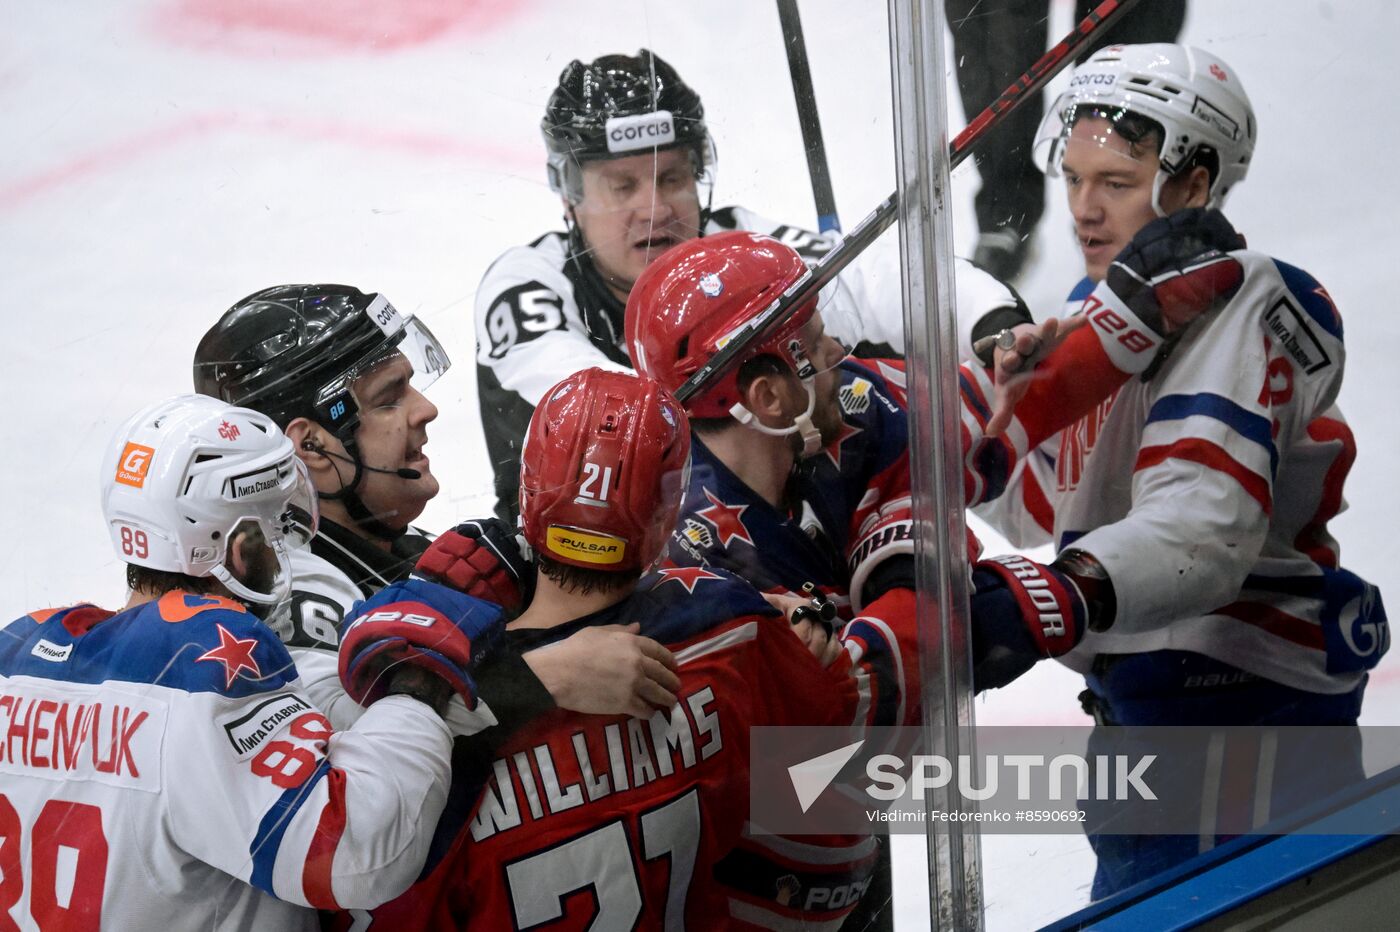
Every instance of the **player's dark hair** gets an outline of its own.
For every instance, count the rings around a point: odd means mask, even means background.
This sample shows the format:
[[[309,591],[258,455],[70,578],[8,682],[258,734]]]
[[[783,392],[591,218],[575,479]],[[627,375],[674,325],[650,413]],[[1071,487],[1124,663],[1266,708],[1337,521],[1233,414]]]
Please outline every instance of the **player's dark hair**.
[[[566,591],[578,595],[588,595],[595,592],[605,594],[622,590],[635,583],[639,577],[635,572],[612,572],[578,567],[558,562],[538,552],[535,557],[538,571]]]
[[[131,590],[160,596],[172,591],[184,591],[196,594],[209,594],[220,584],[213,576],[195,577],[175,572],[152,569],[134,564],[126,564],[126,583]]]
[[[739,367],[736,379],[736,385],[741,395],[747,392],[753,381],[762,376],[777,376],[793,372],[791,367],[778,357],[771,354],[762,354],[745,361]],[[701,436],[712,435],[738,423],[731,417],[712,418],[700,418],[690,417],[690,424],[693,430]]]
[[[1083,117],[1096,117],[1106,120],[1113,125],[1115,133],[1128,142],[1130,154],[1136,157],[1148,151],[1160,156],[1166,143],[1165,130],[1159,122],[1141,114],[1116,107],[1083,106],[1074,108],[1066,120],[1072,126]],[[1177,175],[1185,175],[1198,166],[1206,168],[1210,183],[1214,183],[1220,168],[1218,152],[1208,146],[1199,146],[1178,171]]]

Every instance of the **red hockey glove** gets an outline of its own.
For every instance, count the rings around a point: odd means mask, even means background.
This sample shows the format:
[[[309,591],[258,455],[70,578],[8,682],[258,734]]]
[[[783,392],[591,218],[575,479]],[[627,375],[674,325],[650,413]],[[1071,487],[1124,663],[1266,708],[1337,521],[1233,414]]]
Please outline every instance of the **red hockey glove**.
[[[1220,211],[1188,207],[1144,226],[1110,264],[1104,281],[1100,283],[1086,303],[1086,312],[1116,365],[1125,372],[1156,371],[1172,349],[1181,331],[1202,315],[1228,303],[1243,282],[1243,267],[1228,251],[1245,248],[1245,242]],[[1156,353],[1143,352],[1159,339],[1167,338]]]
[[[1072,649],[1083,637],[1089,613],[1085,598],[1071,577],[1054,567],[1042,565],[1016,554],[977,562],[973,568],[974,593],[970,602],[974,661],[974,688],[978,691],[1006,686],[1043,658],[1060,656]]]
[[[419,559],[416,566],[417,574],[463,593],[498,605],[514,616],[528,603],[534,588],[534,568],[522,553],[515,532],[497,517],[465,522],[437,537]]]
[[[411,580],[386,587],[370,599],[357,603],[347,619],[339,651],[339,673],[346,692],[357,702],[366,707],[389,693],[393,667],[404,665],[424,669],[461,696],[469,709],[476,706],[476,688],[470,671],[504,629],[504,616],[497,606],[424,580]]]

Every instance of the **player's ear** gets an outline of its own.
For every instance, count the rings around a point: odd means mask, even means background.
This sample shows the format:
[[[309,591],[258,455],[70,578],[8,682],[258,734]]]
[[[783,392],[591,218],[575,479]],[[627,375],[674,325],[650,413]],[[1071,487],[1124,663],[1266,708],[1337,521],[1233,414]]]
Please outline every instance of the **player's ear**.
[[[781,374],[766,372],[755,376],[742,392],[744,406],[762,422],[774,426],[780,426],[790,418],[785,417],[785,400],[788,394],[786,381]]]
[[[1207,168],[1196,164],[1183,173],[1168,179],[1163,191],[1163,205],[1168,213],[1191,207],[1204,207],[1209,200],[1210,176]]]

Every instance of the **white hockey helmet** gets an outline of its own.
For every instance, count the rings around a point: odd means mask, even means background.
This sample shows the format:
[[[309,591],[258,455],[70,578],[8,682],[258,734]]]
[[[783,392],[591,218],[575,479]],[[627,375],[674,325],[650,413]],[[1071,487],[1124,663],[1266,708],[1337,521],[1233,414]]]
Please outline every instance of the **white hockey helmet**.
[[[1212,151],[1218,161],[1210,186],[1208,207],[1221,207],[1232,188],[1246,176],[1256,141],[1256,123],[1251,103],[1237,75],[1217,56],[1196,48],[1170,44],[1112,45],[1095,53],[1071,75],[1069,88],[1057,98],[1042,120],[1033,145],[1032,159],[1048,175],[1058,176],[1067,138],[1078,116],[1093,112],[1114,119],[1126,112],[1139,115],[1158,123],[1163,132],[1159,172],[1154,186],[1153,207],[1162,215],[1159,199],[1162,183],[1187,165],[1203,148]]]
[[[239,598],[253,603],[274,604],[288,597],[291,581],[289,548],[306,544],[314,534],[319,516],[315,491],[292,443],[268,416],[206,396],[186,394],[146,407],[121,426],[110,441],[100,475],[103,514],[118,558],[127,563],[195,577],[213,576]],[[257,592],[232,575],[225,563],[228,539],[249,522],[259,526],[280,567],[271,592]]]

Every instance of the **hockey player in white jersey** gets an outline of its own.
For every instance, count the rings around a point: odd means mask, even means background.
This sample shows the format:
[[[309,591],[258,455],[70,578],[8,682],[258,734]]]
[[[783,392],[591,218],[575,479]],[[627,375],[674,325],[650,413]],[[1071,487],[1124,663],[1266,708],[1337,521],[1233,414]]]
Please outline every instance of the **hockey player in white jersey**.
[[[425,447],[437,409],[422,392],[451,365],[449,356],[424,323],[398,311],[383,295],[338,284],[297,284],[265,288],[235,303],[201,339],[193,363],[196,391],[265,413],[285,431],[309,472],[321,505],[320,531],[309,547],[292,552],[293,587],[286,608],[271,620],[295,658],[309,693],[336,727],[347,727],[362,710],[341,688],[336,668],[341,622],[356,602],[408,577],[431,544],[465,560],[478,543],[467,526],[434,539],[411,525],[439,490]],[[507,648],[496,652],[477,670],[481,709],[473,716],[455,701],[448,719],[461,735],[498,722],[507,731],[558,705],[577,711],[649,713],[649,700],[670,706],[670,653],[653,641],[613,630],[586,632],[524,658]],[[509,607],[511,602],[480,586],[472,593]]]
[[[481,416],[495,478],[498,515],[513,525],[517,506],[520,445],[533,410],[545,390],[567,375],[596,365],[612,372],[631,369],[622,331],[628,292],[644,268],[670,247],[697,236],[739,230],[768,234],[815,262],[835,245],[835,238],[768,221],[743,207],[711,207],[716,158],[700,98],[668,63],[644,48],[635,56],[616,54],[568,64],[549,100],[541,127],[548,153],[549,186],[563,200],[565,231],[547,233],[528,245],[508,249],[488,269],[476,293],[477,368]],[[894,251],[877,244],[823,292],[822,311],[829,333],[864,357],[903,355],[903,327],[899,272]],[[957,304],[967,343],[1030,318],[1018,294],[969,263],[958,263]]]
[[[145,408],[117,430],[100,472],[104,519],[133,592],[118,613],[85,604],[30,614],[6,626],[0,642],[0,725],[7,737],[0,759],[0,917],[7,928],[148,930],[315,929],[317,908],[372,907],[405,889],[421,868],[449,786],[451,736],[440,714],[453,692],[474,703],[470,661],[504,629],[498,608],[451,592],[408,626],[382,612],[363,618],[350,648],[368,651],[347,676],[348,688],[378,696],[350,730],[334,730],[303,688],[287,649],[258,616],[284,597],[290,584],[290,552],[315,530],[317,500],[290,442],[267,417],[194,394]],[[384,651],[397,662],[387,680],[366,665]],[[431,654],[399,649],[406,639]]]
[[[1042,124],[1035,151],[1045,170],[1064,179],[1087,277],[1071,295],[1072,309],[1129,347],[1143,322],[1170,311],[1173,290],[1201,280],[1234,295],[1226,307],[1187,332],[1150,381],[1133,381],[1023,466],[1023,471],[988,516],[1020,547],[1049,541],[1089,579],[1090,633],[1064,660],[1088,679],[1083,701],[1101,723],[1128,725],[1355,725],[1368,673],[1390,644],[1385,613],[1377,589],[1343,568],[1327,523],[1343,508],[1342,487],[1356,450],[1352,434],[1335,403],[1345,360],[1342,319],[1326,289],[1303,270],[1238,244],[1227,255],[1148,280],[1133,249],[1119,253],[1137,235],[1149,243],[1154,229],[1216,228],[1225,221],[1213,211],[1245,176],[1255,151],[1255,114],[1235,72],[1212,54],[1174,44],[1104,48],[1078,69]],[[1341,747],[1326,749],[1280,741],[1274,768],[1261,767],[1253,807],[1251,826],[1362,777],[1355,729],[1333,730]],[[1207,819],[1194,836],[1091,836],[1100,860],[1093,895],[1110,894],[1216,843]],[[1202,812],[1223,804],[1208,780]],[[1305,792],[1284,775],[1318,776]]]

